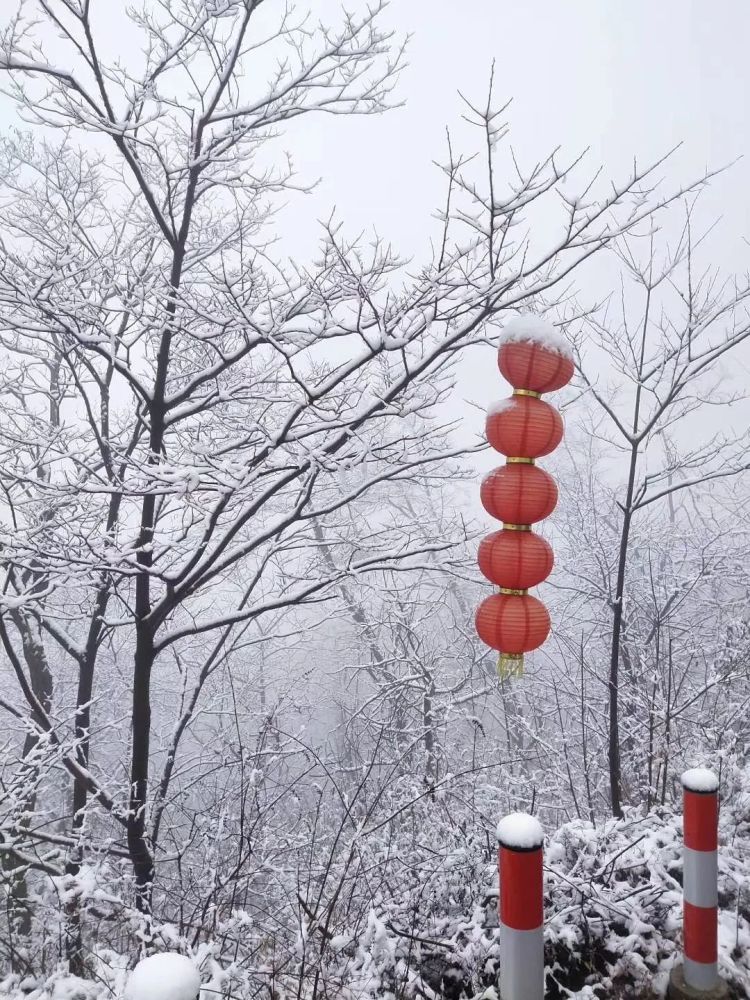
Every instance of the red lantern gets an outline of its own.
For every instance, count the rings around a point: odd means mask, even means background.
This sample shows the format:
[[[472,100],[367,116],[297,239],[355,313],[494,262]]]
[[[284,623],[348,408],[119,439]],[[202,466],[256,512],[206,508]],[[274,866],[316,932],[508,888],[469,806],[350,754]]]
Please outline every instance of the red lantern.
[[[557,410],[539,398],[542,393],[561,388],[569,382],[575,369],[564,342],[547,323],[529,315],[516,317],[508,326],[497,357],[500,371],[514,388],[514,396],[490,410],[486,423],[487,438],[492,447],[507,457],[506,465],[490,473],[481,484],[481,502],[489,514],[505,523],[505,527],[482,540],[478,554],[479,568],[487,578],[501,588],[501,593],[485,599],[476,613],[476,628],[481,640],[501,653],[497,664],[501,678],[523,672],[523,654],[540,646],[550,633],[550,617],[543,604],[526,591],[546,579],[553,566],[553,553],[547,542],[531,532],[530,526],[552,513],[558,500],[555,481],[533,461],[553,451],[563,438],[563,422]]]
[[[551,626],[550,618],[546,608],[539,600],[530,595],[495,594],[485,599],[478,608],[475,621],[477,632],[482,640],[489,646],[512,656],[518,656],[535,649],[542,645],[549,634]]]
[[[478,552],[478,561],[481,572],[491,582],[502,588],[516,590],[526,590],[543,582],[549,575],[553,567],[554,559],[552,547],[540,536],[530,531],[509,530],[505,529],[487,536],[480,544]]]
[[[554,407],[538,398],[522,395],[515,395],[499,404],[488,413],[486,424],[486,435],[491,446],[497,451],[507,456],[522,456],[535,459],[551,453],[561,442],[563,435],[563,423],[560,414]]]
[[[491,472],[481,483],[480,498],[483,506],[490,515],[506,523],[517,525],[529,525],[548,517],[556,506],[558,495],[557,487],[552,477],[542,469],[528,463],[510,463]]]
[[[570,358],[540,343],[532,341],[506,341],[500,346],[498,354],[498,366],[503,376],[514,388],[528,390],[539,393],[554,391],[563,387],[571,380],[574,372],[574,364]]]

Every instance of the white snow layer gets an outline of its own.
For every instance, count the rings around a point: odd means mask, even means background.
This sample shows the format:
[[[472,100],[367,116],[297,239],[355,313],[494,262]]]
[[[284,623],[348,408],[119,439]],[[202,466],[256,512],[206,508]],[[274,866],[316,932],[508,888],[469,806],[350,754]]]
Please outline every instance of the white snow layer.
[[[522,314],[512,318],[504,327],[500,339],[500,344],[507,342],[532,342],[572,360],[573,356],[571,348],[567,340],[547,321],[532,314]]]
[[[513,813],[500,820],[497,826],[497,839],[502,845],[510,848],[523,849],[535,848],[541,846],[544,840],[544,833],[541,824],[535,817],[525,813]]]
[[[490,404],[487,409],[487,418],[512,408],[516,403],[516,399],[512,396],[497,401]]]
[[[719,781],[715,774],[707,768],[703,767],[697,767],[686,771],[682,774],[681,779],[683,787],[691,791],[707,793],[717,791],[719,786]]]
[[[200,974],[191,960],[183,955],[171,953],[164,953],[150,956],[138,963],[130,976],[125,993],[126,1000],[194,1000],[198,997],[201,985]]]

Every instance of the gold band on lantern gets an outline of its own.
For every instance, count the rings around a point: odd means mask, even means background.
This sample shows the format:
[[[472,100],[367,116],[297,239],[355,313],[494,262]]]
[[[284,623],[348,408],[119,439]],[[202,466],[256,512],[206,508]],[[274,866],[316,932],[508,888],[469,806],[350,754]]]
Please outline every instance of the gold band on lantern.
[[[521,676],[523,672],[524,661],[523,654],[517,653],[501,653],[498,659],[497,666],[497,671],[501,680],[509,679],[513,677]]]
[[[512,395],[517,396],[527,396],[535,398],[541,398],[542,393],[533,390],[525,389],[514,389]]]
[[[506,458],[506,462],[509,464],[523,464],[534,465],[535,461],[533,458],[512,456]]]
[[[529,590],[516,589],[499,587],[499,593],[503,595],[522,596],[526,596]]]
[[[531,531],[531,525],[525,525],[509,523],[503,523],[503,529],[507,530],[518,531]]]

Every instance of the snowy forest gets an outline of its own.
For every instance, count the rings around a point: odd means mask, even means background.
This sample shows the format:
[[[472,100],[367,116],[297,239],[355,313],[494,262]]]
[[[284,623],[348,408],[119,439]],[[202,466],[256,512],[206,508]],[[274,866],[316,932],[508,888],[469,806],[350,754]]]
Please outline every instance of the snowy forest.
[[[129,6],[94,0],[7,1],[0,12],[0,386],[0,995],[21,1000],[103,1000],[127,995],[128,974],[142,957],[167,951],[189,957],[201,979],[201,999],[498,998],[497,821],[507,813],[531,812],[544,826],[547,997],[662,997],[681,948],[681,771],[707,766],[720,778],[719,969],[737,997],[750,996],[750,409],[750,283],[744,254],[729,271],[716,259],[720,228],[704,207],[735,167],[714,163],[686,177],[672,167],[672,148],[613,172],[590,153],[551,146],[539,160],[516,147],[502,66],[486,64],[482,92],[459,91],[461,111],[440,136],[443,158],[417,166],[439,180],[441,196],[419,226],[420,252],[403,251],[373,221],[361,231],[333,202],[317,202],[304,144],[324,126],[332,161],[352,122],[360,138],[408,101],[409,41],[396,4],[308,5],[256,0],[152,0]],[[563,444],[542,463],[558,483],[559,503],[541,530],[556,552],[553,574],[537,591],[551,612],[552,634],[510,677],[475,632],[474,611],[492,589],[477,568],[477,546],[494,526],[478,501],[481,478],[501,461],[484,439],[485,411],[510,391],[495,365],[503,330],[519,315],[543,320],[568,344],[576,375],[554,398],[566,424]],[[289,235],[303,217],[311,252],[290,252]],[[399,151],[372,144],[368,157],[398,160]]]

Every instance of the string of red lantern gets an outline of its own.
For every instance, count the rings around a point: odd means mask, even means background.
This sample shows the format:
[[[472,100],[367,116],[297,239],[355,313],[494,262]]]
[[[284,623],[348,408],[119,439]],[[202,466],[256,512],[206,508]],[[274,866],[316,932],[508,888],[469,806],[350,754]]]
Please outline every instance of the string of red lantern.
[[[476,612],[476,629],[483,642],[500,652],[498,668],[502,677],[523,671],[523,654],[541,646],[549,635],[552,622],[543,603],[527,591],[545,580],[552,570],[554,559],[551,546],[530,527],[550,515],[556,506],[558,495],[556,484],[550,475],[535,465],[536,459],[551,453],[563,439],[563,422],[558,410],[540,398],[541,394],[563,388],[573,376],[574,366],[563,343],[545,321],[523,316],[509,323],[498,352],[498,369],[513,388],[513,395],[491,409],[486,420],[486,435],[491,446],[506,457],[506,464],[490,473],[481,484],[480,498],[487,513],[503,522],[503,528],[482,540],[477,559],[482,574],[500,590],[483,601]]]

